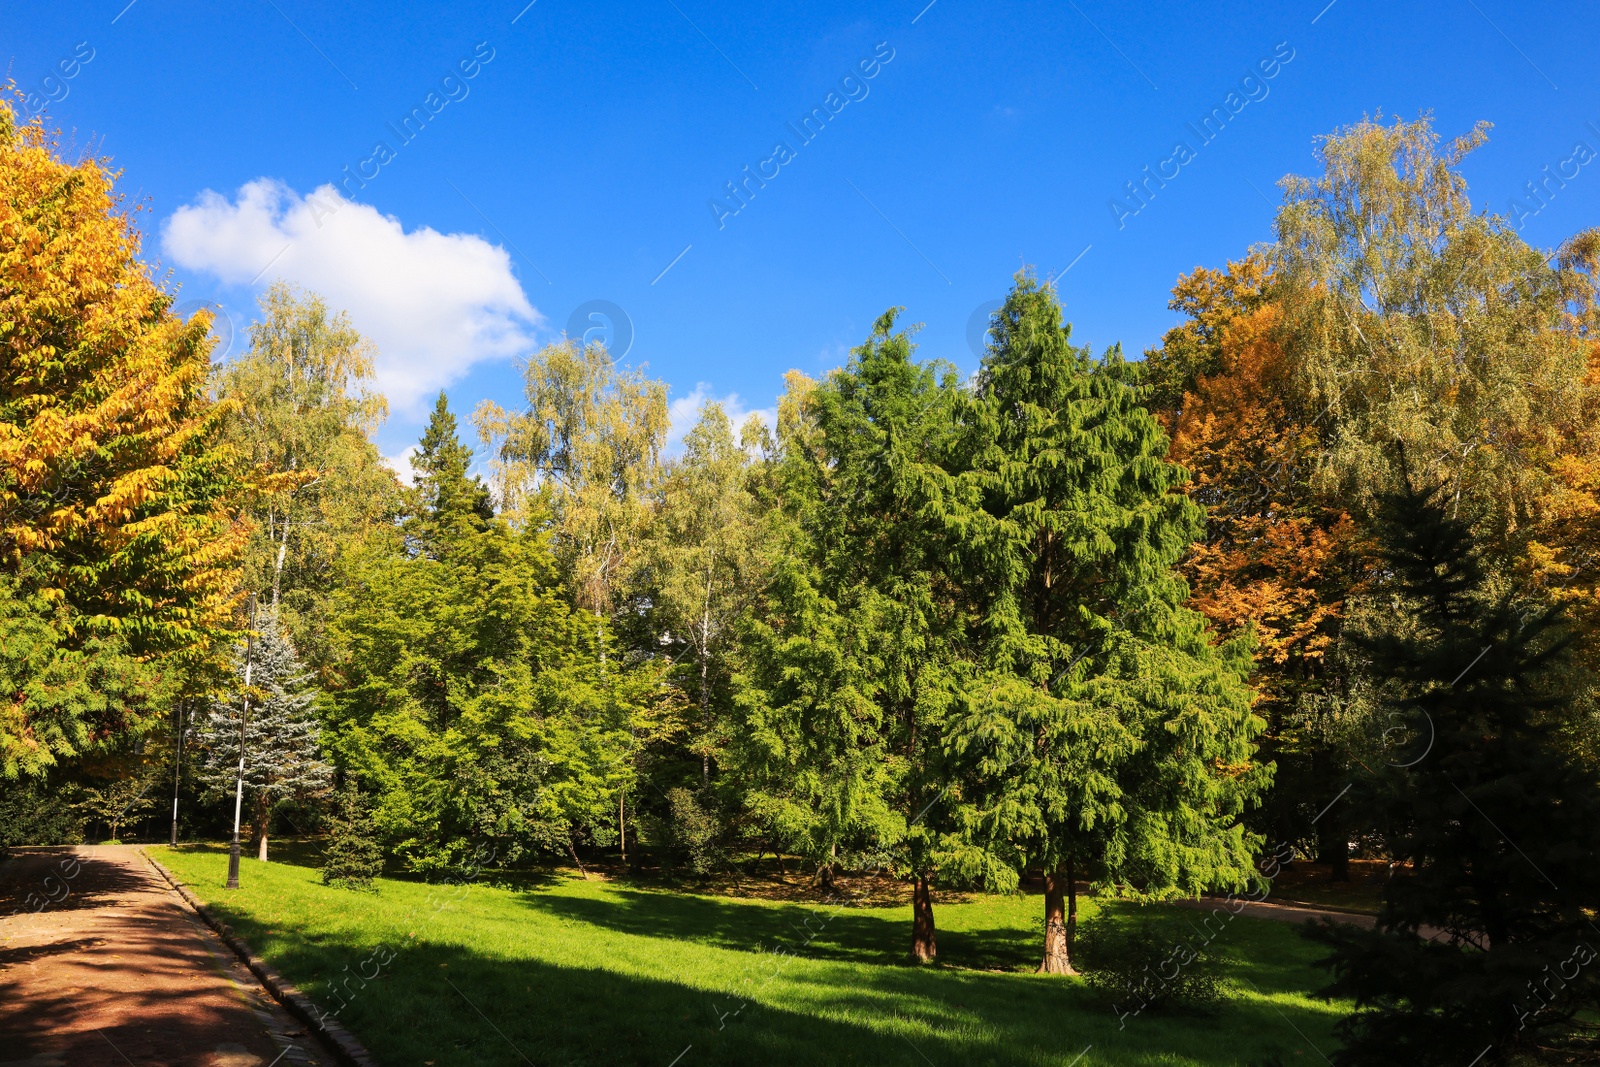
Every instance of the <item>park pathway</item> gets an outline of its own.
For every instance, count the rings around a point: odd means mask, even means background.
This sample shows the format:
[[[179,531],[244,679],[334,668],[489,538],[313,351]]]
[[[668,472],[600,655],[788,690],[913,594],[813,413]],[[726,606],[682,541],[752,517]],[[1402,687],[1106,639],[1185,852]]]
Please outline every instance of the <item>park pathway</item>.
[[[299,1022],[286,1014],[132,845],[27,850],[0,864],[0,1067],[260,1067],[330,1063]]]

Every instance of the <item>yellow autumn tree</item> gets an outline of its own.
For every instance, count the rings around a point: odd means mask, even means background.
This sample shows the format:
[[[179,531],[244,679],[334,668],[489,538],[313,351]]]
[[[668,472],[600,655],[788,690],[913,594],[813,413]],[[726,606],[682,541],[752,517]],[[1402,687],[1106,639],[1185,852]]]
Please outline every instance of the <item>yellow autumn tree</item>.
[[[236,567],[245,531],[229,502],[238,487],[234,455],[219,444],[222,408],[208,400],[209,348],[205,313],[186,322],[171,313],[172,297],[139,258],[140,241],[105,160],[66,161],[39,119],[18,127],[13,107],[0,102],[0,618],[0,774],[39,773],[57,761],[143,728],[188,665],[208,654],[224,626],[237,595]]]

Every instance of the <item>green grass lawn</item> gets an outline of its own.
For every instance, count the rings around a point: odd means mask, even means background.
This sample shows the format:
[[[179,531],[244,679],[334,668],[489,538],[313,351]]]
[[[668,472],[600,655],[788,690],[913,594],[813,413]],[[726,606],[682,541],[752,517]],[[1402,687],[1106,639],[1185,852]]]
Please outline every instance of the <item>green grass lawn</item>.
[[[555,874],[521,883],[446,887],[386,878],[375,895],[326,888],[308,863],[243,861],[240,892],[225,894],[226,852],[216,847],[149,849],[301,990],[336,1013],[385,1065],[612,1065],[782,1067],[801,1064],[986,1065],[1322,1064],[1341,1008],[1306,995],[1326,978],[1309,964],[1317,953],[1288,925],[1236,917],[1210,945],[1224,959],[1232,998],[1209,1016],[1119,1015],[1077,979],[1028,974],[1039,952],[1038,897],[980,897],[964,903],[936,904],[941,965],[918,968],[901,963],[910,935],[909,908],[859,908],[727,899]],[[1185,931],[1204,916],[1181,908],[1113,906],[1118,922],[1158,922]]]

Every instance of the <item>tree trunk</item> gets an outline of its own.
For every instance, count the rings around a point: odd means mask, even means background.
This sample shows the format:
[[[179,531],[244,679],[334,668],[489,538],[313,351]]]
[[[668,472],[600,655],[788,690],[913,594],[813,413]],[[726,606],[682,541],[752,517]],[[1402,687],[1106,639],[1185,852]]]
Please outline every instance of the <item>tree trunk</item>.
[[[708,673],[709,663],[709,612],[712,583],[712,573],[708,568],[706,596],[701,624],[701,632],[698,652],[700,676],[699,690],[704,749],[702,755],[702,766],[703,784],[709,784],[709,762],[711,729],[710,714]]]
[[[931,896],[931,884],[927,874],[920,874],[915,880],[913,892],[913,939],[911,949],[911,960],[917,963],[931,962],[937,956],[936,931]]]
[[[271,606],[274,622],[276,622],[280,595],[282,571],[285,565],[289,527],[286,508],[282,525],[282,534],[276,556],[273,579]]]
[[[1065,868],[1045,872],[1045,941],[1043,958],[1038,968],[1039,973],[1074,975],[1078,973],[1072,964],[1072,951],[1075,938],[1077,916],[1076,895],[1072,867],[1069,861]]]
[[[258,860],[263,863],[268,861],[268,834],[270,827],[271,804],[266,801],[265,790],[260,790],[254,808],[253,821],[253,833],[258,849]]]
[[[1349,853],[1347,837],[1340,820],[1334,819],[1330,813],[1319,828],[1318,839],[1318,859],[1330,865],[1330,882],[1346,882],[1350,880],[1349,871]]]
[[[569,854],[578,868],[583,878],[587,880],[589,876],[576,851],[575,845],[569,833],[567,840]]]
[[[621,861],[625,865],[627,861],[626,846],[625,807],[625,793],[619,793],[619,845],[621,853]]]

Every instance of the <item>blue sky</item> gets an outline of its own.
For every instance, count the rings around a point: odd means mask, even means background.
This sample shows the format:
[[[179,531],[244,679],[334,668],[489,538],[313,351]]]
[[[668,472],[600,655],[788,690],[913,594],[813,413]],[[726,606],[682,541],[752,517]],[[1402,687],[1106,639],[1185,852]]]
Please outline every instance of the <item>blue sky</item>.
[[[684,412],[697,396],[736,397],[745,409],[769,408],[789,367],[817,374],[839,364],[886,306],[905,305],[907,321],[924,323],[921,353],[975,366],[968,327],[1024,263],[1056,277],[1078,340],[1140,352],[1176,320],[1165,301],[1178,273],[1234,257],[1268,236],[1280,176],[1312,171],[1314,138],[1370,113],[1432,113],[1446,137],[1491,120],[1492,140],[1465,165],[1474,202],[1499,212],[1582,142],[1600,153],[1600,74],[1591,55],[1600,16],[1593,3],[1519,5],[1503,0],[1126,5],[1103,0],[767,5],[680,0],[310,4],[309,0],[244,0],[226,5],[160,0],[58,1],[9,20],[9,76],[41,102],[69,148],[110,155],[129,197],[141,203],[147,251],[183,286],[180,301],[219,301],[242,331],[259,288],[277,277],[322,289],[380,343],[379,368],[396,408],[379,441],[391,456],[414,440],[433,390],[444,385],[463,414],[483,397],[514,404],[519,389],[512,359],[559,334],[573,320],[633,336],[627,358],[668,381]],[[1524,237],[1543,246],[1600,221],[1600,166],[1584,165],[1525,222]],[[1142,206],[1123,191],[1148,168],[1169,177]],[[1207,143],[1189,126],[1221,107]],[[743,202],[727,195],[728,181],[746,182]]]

